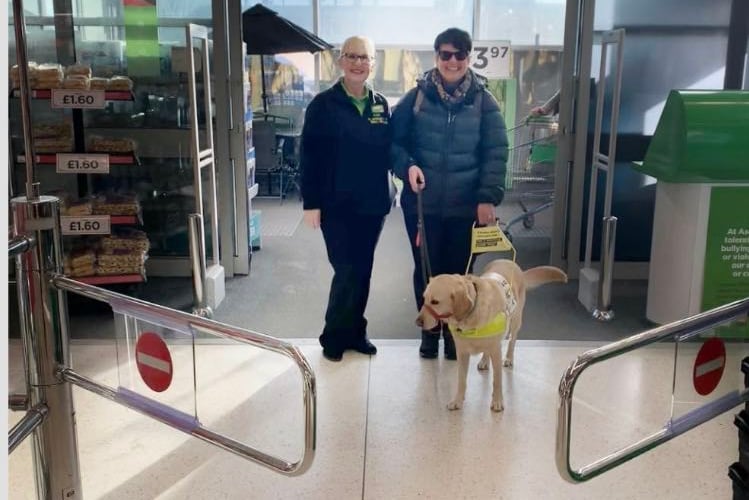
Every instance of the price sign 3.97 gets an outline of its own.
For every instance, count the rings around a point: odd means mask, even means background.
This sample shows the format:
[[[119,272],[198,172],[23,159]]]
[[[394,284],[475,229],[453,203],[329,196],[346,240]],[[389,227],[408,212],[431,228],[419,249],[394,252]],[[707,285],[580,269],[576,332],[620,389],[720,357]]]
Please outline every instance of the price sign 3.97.
[[[86,174],[107,174],[110,172],[109,167],[109,156],[106,154],[90,154],[86,155],[74,154],[57,154],[56,159],[56,173]]]
[[[90,216],[60,216],[62,232],[63,235],[80,235],[103,234],[110,234],[111,230],[110,215],[92,215]]]
[[[59,89],[52,89],[51,96],[51,108],[98,108],[100,109],[105,107],[105,90],[81,90]]]
[[[471,56],[471,69],[483,76],[490,79],[503,78],[511,77],[510,65],[511,53],[510,46],[510,42],[504,41],[474,41]]]

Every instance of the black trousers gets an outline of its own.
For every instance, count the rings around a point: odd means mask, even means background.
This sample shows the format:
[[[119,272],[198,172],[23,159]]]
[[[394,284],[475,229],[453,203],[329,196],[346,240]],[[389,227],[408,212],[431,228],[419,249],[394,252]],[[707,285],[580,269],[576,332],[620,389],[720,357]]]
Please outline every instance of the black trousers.
[[[334,271],[325,318],[325,327],[319,339],[322,346],[331,350],[340,352],[361,342],[366,338],[367,321],[364,316],[369,294],[375,248],[382,230],[384,222],[384,215],[360,215],[349,213],[323,213],[321,227],[329,261]]]
[[[430,261],[432,276],[443,274],[464,274],[471,252],[471,237],[473,224],[475,219],[471,217],[444,217],[426,214],[424,219],[429,261]],[[417,308],[422,308],[425,285],[422,275],[420,248],[415,245],[418,231],[418,221],[417,214],[404,213],[404,217],[415,266],[413,274],[413,285]]]

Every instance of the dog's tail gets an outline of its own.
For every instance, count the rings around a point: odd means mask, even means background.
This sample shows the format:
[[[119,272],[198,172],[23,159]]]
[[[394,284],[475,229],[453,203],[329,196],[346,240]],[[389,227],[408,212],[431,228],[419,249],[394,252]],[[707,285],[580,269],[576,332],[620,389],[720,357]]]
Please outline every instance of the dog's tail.
[[[567,283],[567,276],[565,272],[558,268],[553,266],[537,266],[529,269],[523,272],[525,282],[527,289],[532,289],[547,283],[558,282]]]

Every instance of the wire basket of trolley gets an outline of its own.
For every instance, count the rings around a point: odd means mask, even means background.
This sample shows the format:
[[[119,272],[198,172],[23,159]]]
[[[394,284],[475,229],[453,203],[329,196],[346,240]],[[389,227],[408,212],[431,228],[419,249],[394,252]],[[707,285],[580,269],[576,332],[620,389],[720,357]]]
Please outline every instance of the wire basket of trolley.
[[[558,123],[555,116],[530,116],[523,119],[521,123],[509,129],[508,133],[514,133],[514,144],[510,149],[510,158],[506,186],[509,201],[516,201],[522,211],[507,222],[504,229],[508,237],[512,238],[511,231],[512,227],[521,223],[526,230],[533,229],[536,220],[535,216],[553,206],[554,196],[554,166],[557,149],[557,137]]]

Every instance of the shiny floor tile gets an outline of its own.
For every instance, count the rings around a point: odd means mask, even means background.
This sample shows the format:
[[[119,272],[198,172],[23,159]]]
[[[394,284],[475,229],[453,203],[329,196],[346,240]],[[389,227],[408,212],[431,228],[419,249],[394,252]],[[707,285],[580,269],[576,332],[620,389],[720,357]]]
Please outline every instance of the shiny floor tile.
[[[314,465],[304,476],[286,478],[81,389],[74,388],[84,498],[100,499],[300,499],[433,499],[478,498],[535,499],[730,498],[731,485],[726,468],[739,457],[732,411],[585,484],[568,484],[560,478],[555,465],[555,439],[559,378],[574,357],[597,343],[518,341],[514,368],[503,370],[505,412],[490,412],[491,376],[476,371],[477,356],[472,359],[464,408],[458,412],[445,409],[456,386],[456,362],[419,359],[417,341],[378,341],[379,355],[371,358],[347,351],[341,364],[324,360],[314,340],[297,341],[316,374],[318,393],[318,440]],[[175,347],[175,365],[187,372],[163,398],[164,402],[197,414],[204,426],[282,457],[297,459],[302,443],[300,379],[297,370],[284,359],[245,346],[206,344],[192,348]],[[683,347],[675,369],[673,346],[660,345],[632,352],[615,363],[580,378],[573,410],[573,465],[579,466],[660,428],[670,418],[674,369],[679,380],[687,377],[695,347]],[[101,342],[73,345],[74,369],[104,384],[138,387],[128,370],[118,366],[114,346]],[[9,458],[9,499],[35,498],[29,443],[24,442]],[[18,344],[10,344],[10,393],[23,388],[23,371]],[[679,402],[697,404],[685,384],[677,384]],[[9,424],[17,422],[21,414],[9,411]],[[727,371],[725,388],[737,382]],[[729,367],[739,358],[730,354]]]

